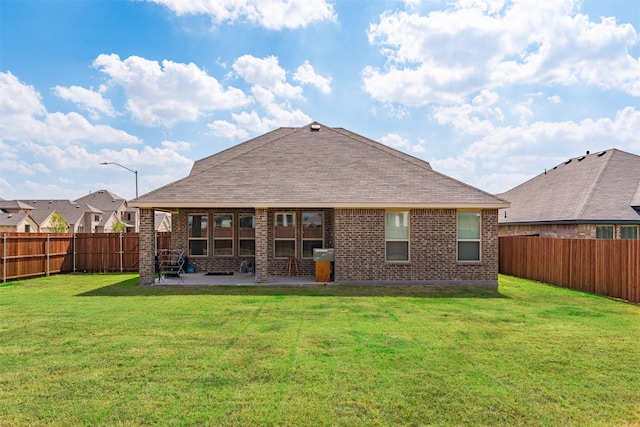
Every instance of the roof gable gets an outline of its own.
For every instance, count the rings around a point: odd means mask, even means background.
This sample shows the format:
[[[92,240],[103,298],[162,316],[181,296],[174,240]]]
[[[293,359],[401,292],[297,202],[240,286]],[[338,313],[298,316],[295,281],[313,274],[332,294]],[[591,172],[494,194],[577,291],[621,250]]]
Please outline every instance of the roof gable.
[[[28,203],[35,209],[32,211],[35,215],[42,216],[45,218],[55,210],[70,224],[75,224],[83,218],[86,213],[95,213],[100,214],[104,212],[89,204],[72,202],[68,200],[50,200],[44,199],[42,200],[23,200],[23,202]]]
[[[506,211],[506,216],[500,215],[500,223],[578,221],[597,221],[601,220],[638,221],[640,217],[632,207],[640,184],[640,156],[615,149],[600,152],[572,158],[512,189],[499,195],[513,204]]]
[[[93,192],[74,201],[74,203],[91,205],[103,211],[116,211],[124,206],[126,209],[126,200],[119,196],[106,190],[98,190],[100,191]]]
[[[36,226],[40,224],[36,221],[29,213],[0,213],[0,226],[18,226],[24,222],[29,222],[29,220],[33,222]]]
[[[284,206],[412,206],[506,206],[505,202],[494,196],[434,171],[428,163],[346,130],[330,128],[317,123],[298,128],[282,128],[246,142],[195,163],[189,176],[142,196],[131,203],[132,206],[146,207],[215,206],[248,206],[261,207]]]

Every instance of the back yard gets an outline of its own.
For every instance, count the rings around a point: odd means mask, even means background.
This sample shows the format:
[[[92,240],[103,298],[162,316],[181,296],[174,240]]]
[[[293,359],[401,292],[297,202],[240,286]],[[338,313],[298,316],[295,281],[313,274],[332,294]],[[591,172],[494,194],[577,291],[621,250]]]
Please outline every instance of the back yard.
[[[36,425],[241,425],[510,425],[640,425],[640,307],[502,275],[499,291],[394,287],[187,287],[177,288],[139,287],[137,274],[123,275],[62,275],[0,286],[0,426]]]

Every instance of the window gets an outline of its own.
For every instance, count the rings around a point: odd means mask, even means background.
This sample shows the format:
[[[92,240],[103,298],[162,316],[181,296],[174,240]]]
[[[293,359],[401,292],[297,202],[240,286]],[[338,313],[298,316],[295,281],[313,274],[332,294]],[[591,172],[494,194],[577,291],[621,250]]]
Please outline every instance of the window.
[[[409,213],[407,210],[402,212],[386,212],[385,230],[386,244],[386,260],[394,262],[401,261],[409,261]]]
[[[296,258],[296,234],[295,213],[276,213],[274,223],[274,254],[276,258]]]
[[[214,256],[233,256],[233,214],[217,214],[219,215],[214,215],[213,242],[214,249],[213,250]]]
[[[302,258],[313,258],[313,249],[325,247],[324,246],[323,213],[318,212],[303,212],[302,215]]]
[[[623,239],[638,239],[638,226],[632,225],[634,226],[620,226],[620,238]]]
[[[94,215],[94,220],[95,222],[99,222],[100,220],[100,216],[98,215]]]
[[[596,238],[599,239],[613,239],[614,237],[614,226],[612,225],[605,225],[601,226],[596,226]]]
[[[24,228],[24,232],[26,233],[30,233],[30,224],[25,224]]]
[[[189,251],[189,256],[206,256],[208,253],[208,220],[207,215],[188,215],[188,229]]]
[[[239,217],[239,256],[255,256],[255,215],[249,214],[241,214]]]
[[[458,211],[457,229],[458,249],[457,247],[458,257],[458,261],[480,261],[481,225],[481,215],[479,211]]]

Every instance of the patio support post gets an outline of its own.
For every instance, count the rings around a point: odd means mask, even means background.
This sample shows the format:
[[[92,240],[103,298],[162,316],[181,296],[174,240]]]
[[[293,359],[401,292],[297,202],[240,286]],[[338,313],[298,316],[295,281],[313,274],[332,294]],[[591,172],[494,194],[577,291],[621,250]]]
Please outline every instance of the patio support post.
[[[263,208],[255,208],[255,221],[256,219],[255,230],[255,283],[267,283],[268,273],[268,218],[267,214],[268,210]]]
[[[140,208],[139,211],[140,218],[139,241],[139,263],[140,285],[150,285],[154,283],[155,279],[154,256],[154,209]]]

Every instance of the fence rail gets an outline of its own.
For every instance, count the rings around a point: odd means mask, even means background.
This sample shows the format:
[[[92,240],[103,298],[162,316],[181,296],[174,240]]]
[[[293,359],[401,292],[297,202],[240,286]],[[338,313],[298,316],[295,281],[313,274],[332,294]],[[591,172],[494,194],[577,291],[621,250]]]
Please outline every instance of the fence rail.
[[[139,272],[139,233],[81,233],[77,234],[65,233],[3,233],[0,252],[2,265],[0,272],[3,282],[60,273],[76,272]],[[171,232],[156,233],[157,249],[170,248]]]
[[[568,288],[621,299],[640,304],[640,240],[578,239],[545,238],[537,237],[505,236],[499,238],[499,269],[501,273],[525,278]]]

